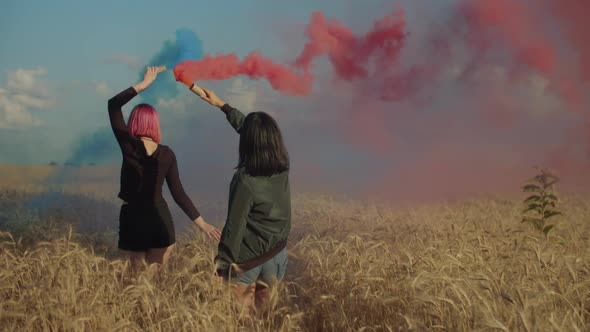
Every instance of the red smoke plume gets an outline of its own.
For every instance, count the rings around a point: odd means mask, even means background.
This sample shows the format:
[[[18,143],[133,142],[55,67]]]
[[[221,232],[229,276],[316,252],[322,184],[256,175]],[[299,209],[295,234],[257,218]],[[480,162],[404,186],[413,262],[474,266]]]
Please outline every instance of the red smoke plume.
[[[306,42],[291,62],[277,63],[255,52],[240,60],[235,54],[206,57],[202,60],[183,62],[174,69],[177,79],[186,81],[227,79],[236,75],[246,75],[254,79],[266,79],[274,89],[293,95],[308,95],[315,79],[323,79],[314,72],[314,61],[324,57],[332,67],[334,80],[355,84],[335,84],[310,106],[317,110],[317,118],[330,119],[318,127],[343,131],[346,145],[363,148],[378,153],[386,171],[375,171],[375,186],[367,189],[386,194],[398,194],[398,198],[434,198],[469,195],[484,192],[513,192],[521,182],[534,172],[533,165],[541,164],[554,168],[563,179],[564,188],[582,190],[590,185],[590,126],[581,126],[590,121],[587,102],[583,98],[590,82],[590,20],[586,17],[590,10],[590,0],[459,0],[448,21],[419,35],[409,35],[406,20],[402,13],[396,13],[375,21],[367,33],[357,34],[337,20],[329,20],[321,13],[314,13],[305,29]],[[335,172],[333,165],[325,165],[326,169],[316,168],[312,182]],[[416,107],[417,97],[425,95],[423,104]],[[349,177],[357,176],[356,171],[342,172]],[[328,134],[321,132],[314,138],[325,139]],[[575,136],[563,138],[574,127]],[[349,160],[356,158],[352,148]]]
[[[465,0],[459,8],[467,23],[469,34],[467,44],[476,52],[484,52],[496,50],[506,50],[511,53],[513,65],[518,69],[524,67],[536,72],[549,81],[548,89],[562,100],[570,111],[580,112],[581,92],[580,83],[590,80],[590,22],[587,18],[590,8],[590,1],[582,0],[545,0],[531,1],[495,0]]]
[[[467,43],[475,52],[483,53],[495,50],[506,50],[511,53],[513,65],[524,70],[524,76],[528,73],[526,68],[542,76],[547,82],[547,91],[558,97],[563,103],[562,109],[581,115],[582,121],[590,122],[590,115],[588,105],[584,103],[583,97],[590,81],[590,21],[587,16],[590,11],[590,0],[530,0],[524,1],[502,0],[465,0],[459,8],[467,23],[469,33]],[[586,150],[590,152],[590,129],[586,128],[587,132],[582,142],[587,146]],[[478,62],[477,68],[485,64]],[[561,158],[562,165],[565,158]]]
[[[554,71],[556,58],[555,49],[551,42],[547,37],[547,29],[537,18],[534,11],[522,1],[506,0],[478,0],[474,1],[466,1],[461,8],[475,39],[471,46],[487,48],[497,47],[494,42],[503,41],[508,48],[512,51],[517,64],[524,64],[544,74],[549,74]],[[491,29],[495,29],[498,34],[492,35],[485,34]]]
[[[362,36],[356,35],[346,26],[334,19],[329,20],[320,12],[314,12],[305,31],[308,40],[292,64],[279,64],[255,51],[241,60],[234,54],[207,56],[202,60],[186,61],[176,66],[173,70],[178,81],[213,80],[223,80],[238,75],[245,75],[253,79],[267,79],[274,89],[293,95],[307,95],[312,91],[314,59],[326,56],[334,70],[335,78],[343,81],[370,79],[372,88],[382,100],[401,100],[413,95],[433,80],[445,63],[454,60],[449,57],[437,58],[428,65],[409,64],[409,69],[400,68],[400,55],[408,37],[406,30],[407,23],[403,13],[399,11],[374,21],[372,29]],[[590,0],[527,0],[523,1],[505,0],[462,0],[457,8],[455,16],[466,22],[467,31],[462,41],[473,54],[474,68],[482,67],[489,59],[485,54],[494,51],[509,51],[516,79],[528,70],[535,71],[548,81],[548,89],[567,103],[570,110],[577,110],[581,94],[579,84],[581,80],[590,82],[590,21],[585,17],[590,11]],[[449,45],[461,38],[458,34],[451,33],[436,37]],[[568,56],[560,36],[564,36],[574,53]]]
[[[312,15],[311,21],[306,30],[306,34],[309,40],[295,62],[296,67],[310,71],[313,60],[318,57],[327,56],[334,68],[337,77],[344,80],[350,80],[358,78],[365,78],[370,74],[369,62],[374,57],[377,71],[387,69],[398,62],[399,55],[403,47],[406,34],[404,30],[406,23],[403,13],[399,12],[392,14],[374,22],[372,30],[362,37],[355,36],[350,29],[336,20],[327,21],[322,13],[317,12]]]
[[[207,55],[202,60],[186,61],[181,63],[174,67],[174,73],[177,81],[186,82],[190,82],[200,80],[224,80],[239,75],[246,75],[252,79],[256,79],[263,78],[267,79],[273,88],[291,95],[308,95],[311,91],[311,77],[309,73],[300,73],[287,66],[275,63],[271,60],[264,57],[258,52],[252,52],[241,62],[235,54],[219,55],[214,57]]]
[[[582,77],[585,81],[590,81],[590,21],[587,16],[590,12],[590,1],[584,0],[545,0],[549,4],[548,9],[557,19],[562,29],[562,32],[566,37],[569,42],[577,50],[577,61]]]
[[[327,20],[322,13],[317,12],[312,15],[311,21],[306,29],[306,35],[309,40],[295,61],[292,65],[278,64],[256,52],[251,53],[240,61],[235,54],[208,56],[201,60],[187,61],[178,64],[174,69],[174,73],[177,80],[183,82],[201,80],[223,80],[239,75],[246,75],[252,79],[265,78],[274,89],[292,95],[308,95],[311,91],[313,79],[312,68],[313,61],[319,57],[327,56],[333,67],[337,78],[344,80],[350,80],[368,78],[373,72],[381,72],[392,67],[396,64],[406,36],[404,29],[406,23],[402,13],[398,12],[375,21],[372,29],[363,36],[355,36],[350,29],[336,20]],[[375,69],[369,66],[374,63]]]

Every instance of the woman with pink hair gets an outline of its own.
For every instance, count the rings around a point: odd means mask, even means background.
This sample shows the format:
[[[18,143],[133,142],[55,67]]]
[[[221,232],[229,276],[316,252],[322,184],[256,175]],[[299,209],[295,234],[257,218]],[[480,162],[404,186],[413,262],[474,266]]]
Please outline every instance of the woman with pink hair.
[[[170,147],[160,144],[161,137],[158,114],[150,104],[140,104],[134,107],[129,117],[128,124],[125,124],[121,108],[135,96],[150,86],[158,75],[158,67],[148,67],[142,82],[121,92],[108,101],[108,109],[111,126],[122,152],[123,158],[120,181],[120,191],[118,195],[124,202],[121,208],[119,230],[119,248],[128,253],[134,270],[145,262],[163,265],[168,259],[175,242],[175,232],[172,218],[166,202],[162,195],[163,182],[166,181],[174,200],[186,214],[210,239],[220,240],[220,231],[204,221],[199,212],[185,192],[179,178],[176,156]]]

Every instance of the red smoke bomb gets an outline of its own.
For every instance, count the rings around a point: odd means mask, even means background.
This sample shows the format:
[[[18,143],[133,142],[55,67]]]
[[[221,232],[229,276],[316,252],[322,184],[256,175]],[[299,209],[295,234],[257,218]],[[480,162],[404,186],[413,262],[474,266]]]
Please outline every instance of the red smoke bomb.
[[[189,89],[200,97],[206,97],[206,94],[204,90],[198,86],[184,75],[178,75],[175,79],[190,88]],[[176,70],[175,73],[176,75]]]

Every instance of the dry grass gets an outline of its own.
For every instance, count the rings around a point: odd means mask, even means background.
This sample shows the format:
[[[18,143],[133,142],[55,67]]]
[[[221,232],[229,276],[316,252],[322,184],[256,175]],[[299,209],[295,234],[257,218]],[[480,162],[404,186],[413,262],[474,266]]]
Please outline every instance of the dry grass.
[[[566,213],[547,240],[519,222],[521,205],[517,202],[500,199],[469,201],[452,205],[386,208],[360,202],[333,201],[324,197],[298,197],[294,203],[294,229],[290,240],[287,278],[279,290],[274,309],[266,318],[254,322],[242,320],[231,303],[227,287],[211,276],[214,249],[193,233],[180,241],[167,272],[158,280],[151,279],[147,272],[134,279],[128,271],[127,264],[99,243],[114,245],[114,234],[100,238],[72,233],[64,224],[40,222],[37,229],[20,229],[18,235],[26,234],[28,241],[20,242],[8,233],[2,233],[0,248],[0,326],[7,330],[103,330],[280,331],[293,330],[316,331],[396,331],[400,330],[465,331],[481,330],[528,331],[582,331],[590,329],[590,199],[567,198],[561,209]],[[42,241],[33,242],[36,233]]]

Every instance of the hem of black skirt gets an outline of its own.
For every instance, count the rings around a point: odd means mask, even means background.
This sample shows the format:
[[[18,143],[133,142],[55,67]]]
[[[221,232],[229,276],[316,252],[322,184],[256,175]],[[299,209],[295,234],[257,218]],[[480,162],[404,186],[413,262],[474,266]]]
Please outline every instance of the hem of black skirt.
[[[167,245],[163,246],[157,246],[143,247],[137,248],[139,247],[128,247],[119,245],[117,249],[134,252],[139,252],[146,251],[150,249],[163,249],[168,247],[176,243],[175,241]]]

